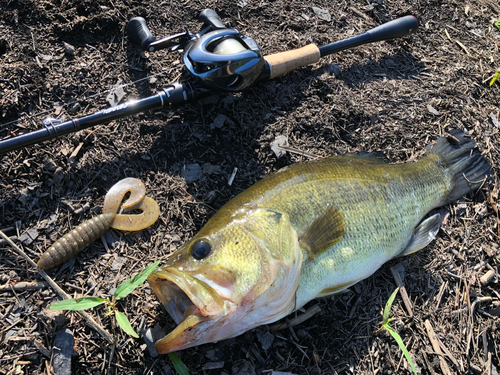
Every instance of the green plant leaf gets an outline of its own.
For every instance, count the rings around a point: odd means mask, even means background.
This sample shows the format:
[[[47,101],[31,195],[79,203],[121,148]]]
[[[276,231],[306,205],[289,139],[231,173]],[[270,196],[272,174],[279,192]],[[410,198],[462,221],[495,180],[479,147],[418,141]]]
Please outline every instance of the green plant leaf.
[[[498,19],[494,24],[494,26],[498,28],[500,31],[500,16]]]
[[[83,297],[76,299],[69,299],[52,303],[49,308],[51,310],[68,310],[77,311],[92,308],[101,304],[105,302],[106,300],[102,298],[94,297]]]
[[[415,375],[418,375],[415,367],[411,357],[402,339],[398,333],[391,327],[387,325],[384,326],[396,341],[398,344],[403,353],[411,367]]]
[[[178,374],[179,375],[189,375],[189,373],[186,367],[175,352],[171,352],[173,353],[168,353],[168,355],[173,364],[175,369]]]
[[[126,333],[136,338],[139,338],[139,336],[132,327],[128,319],[125,314],[117,310],[115,310],[115,314],[116,320],[121,329]]]
[[[156,269],[160,262],[161,261],[157,261],[145,269],[141,272],[137,274],[131,279],[127,280],[120,284],[116,290],[115,289],[114,295],[115,301],[125,297],[142,284],[151,273]]]
[[[399,286],[392,294],[388,300],[385,306],[383,314],[383,324],[386,325],[389,321],[389,315],[392,305],[393,302],[399,290]]]

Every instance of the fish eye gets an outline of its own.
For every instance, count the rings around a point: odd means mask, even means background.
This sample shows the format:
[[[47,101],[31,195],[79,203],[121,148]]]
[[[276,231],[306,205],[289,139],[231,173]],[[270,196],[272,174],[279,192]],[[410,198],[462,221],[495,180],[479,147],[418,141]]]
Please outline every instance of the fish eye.
[[[197,242],[192,246],[191,254],[195,259],[200,260],[208,256],[210,253],[212,249],[210,243],[204,240],[201,240]]]

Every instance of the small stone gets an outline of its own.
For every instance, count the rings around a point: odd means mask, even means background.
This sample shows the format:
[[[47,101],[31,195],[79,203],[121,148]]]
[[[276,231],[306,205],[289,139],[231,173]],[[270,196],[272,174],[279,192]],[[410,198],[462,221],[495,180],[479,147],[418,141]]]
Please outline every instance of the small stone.
[[[112,246],[113,248],[117,248],[119,247],[121,242],[119,237],[118,237],[114,231],[110,230],[107,230],[103,235],[104,239],[108,245]]]
[[[44,162],[44,167],[47,171],[52,172],[54,172],[57,168],[57,166],[55,162],[51,159],[46,159]]]
[[[110,91],[106,98],[111,107],[116,107],[122,100],[125,96],[125,92],[122,85],[120,81],[119,80],[116,87]]]
[[[238,96],[233,94],[234,95],[229,95],[225,96],[223,100],[224,104],[228,105],[232,104],[240,98]]]
[[[202,169],[199,164],[195,163],[196,164],[189,164],[184,166],[181,171],[181,176],[185,179],[187,183],[191,183],[201,178],[203,174]]]
[[[19,237],[19,241],[26,245],[30,245],[38,236],[38,231],[35,229],[33,228],[28,230]]]
[[[271,144],[271,149],[279,159],[281,157],[286,154],[286,151],[279,147],[282,146],[288,146],[288,142],[286,137],[279,134]]]
[[[64,327],[67,323],[67,319],[66,316],[62,313],[58,313],[54,318],[54,322],[57,329]]]
[[[70,44],[63,41],[63,45],[65,54],[72,56],[74,56],[75,51],[75,47]]]
[[[52,55],[48,55],[40,54],[40,55],[44,61],[49,61],[53,59],[53,56]]]
[[[263,350],[268,350],[271,346],[274,341],[275,337],[274,335],[268,332],[263,332],[257,331],[256,334],[259,341],[261,345]]]
[[[241,8],[243,8],[249,3],[245,0],[238,0],[237,2],[237,6]]]
[[[217,362],[221,361],[224,356],[224,354],[221,350],[217,348],[218,349],[212,349],[207,351],[205,355],[205,357],[206,357],[212,361]]]
[[[112,262],[111,267],[111,268],[113,271],[117,271],[121,269],[126,262],[127,260],[127,258],[123,257],[118,257]]]
[[[13,329],[9,329],[5,334],[3,339],[3,343],[4,343],[8,342],[9,338],[15,336],[17,334],[17,330]]]
[[[341,70],[340,66],[333,64],[329,64],[327,68],[329,72],[335,76],[335,77],[339,77],[341,72]]]
[[[312,7],[312,9],[315,14],[318,18],[328,22],[332,21],[331,20],[331,16],[328,10],[321,8],[316,7]]]
[[[205,370],[209,370],[220,369],[224,367],[225,362],[224,361],[221,361],[217,362],[209,362],[203,365],[202,369]]]
[[[155,342],[165,336],[165,332],[160,325],[156,324],[153,328],[149,328],[146,330],[141,331],[142,337],[147,346],[147,349],[151,357],[154,358],[158,357],[159,355],[155,348]]]
[[[57,167],[54,172],[53,177],[53,181],[56,188],[61,188],[65,177],[64,170],[62,167]]]
[[[219,114],[214,120],[213,124],[212,124],[214,128],[222,128],[227,120],[228,118],[228,117],[222,114]]]
[[[465,214],[467,210],[467,205],[463,199],[461,199],[455,206],[455,214],[458,218],[459,217]]]
[[[163,374],[166,375],[172,375],[173,373],[171,366],[170,366],[166,364],[164,366],[163,364],[162,370]]]
[[[254,366],[250,362],[246,360],[242,360],[233,365],[232,370],[233,375],[255,375],[256,373]]]
[[[67,329],[61,330],[56,332],[55,337],[53,351],[53,370],[56,375],[71,375],[71,357],[73,353],[73,349],[75,342],[73,334],[70,329],[66,328]]]
[[[20,193],[20,194],[17,199],[21,202],[23,206],[26,206],[27,199],[29,194],[27,188],[23,188]]]
[[[81,109],[81,105],[79,103],[75,103],[69,110],[69,111],[71,114],[75,114]]]
[[[205,163],[203,166],[203,173],[206,174],[210,175],[211,174],[220,174],[221,172],[221,167],[217,165],[213,165],[209,163]]]

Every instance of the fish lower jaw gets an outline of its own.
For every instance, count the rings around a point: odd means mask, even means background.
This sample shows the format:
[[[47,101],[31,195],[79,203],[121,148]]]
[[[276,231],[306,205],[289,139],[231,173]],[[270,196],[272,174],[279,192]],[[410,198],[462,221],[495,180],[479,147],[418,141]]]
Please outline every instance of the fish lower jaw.
[[[195,313],[190,315],[186,315],[185,319],[172,331],[163,338],[159,340],[155,343],[155,348],[160,355],[190,347],[197,344],[197,340],[195,340],[191,337],[186,337],[185,333],[194,330],[197,325],[210,319],[210,317],[203,316],[198,311]]]

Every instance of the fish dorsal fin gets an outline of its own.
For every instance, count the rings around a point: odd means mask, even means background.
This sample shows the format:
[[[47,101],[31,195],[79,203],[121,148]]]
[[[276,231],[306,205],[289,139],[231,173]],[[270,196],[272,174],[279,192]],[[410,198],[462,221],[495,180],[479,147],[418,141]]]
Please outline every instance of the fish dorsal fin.
[[[315,219],[300,238],[299,245],[307,251],[311,260],[323,253],[328,247],[340,241],[345,233],[345,227],[342,213],[340,212],[338,208],[332,205],[327,208],[320,216]]]
[[[350,153],[343,155],[343,157],[348,158],[355,160],[361,160],[368,163],[382,164],[386,164],[386,161],[384,159],[385,155],[381,152],[375,152],[361,151],[354,153]]]
[[[410,241],[405,249],[398,256],[405,256],[413,253],[427,246],[435,237],[440,228],[444,216],[440,213],[436,213],[436,214],[426,219],[418,225],[415,229]]]

